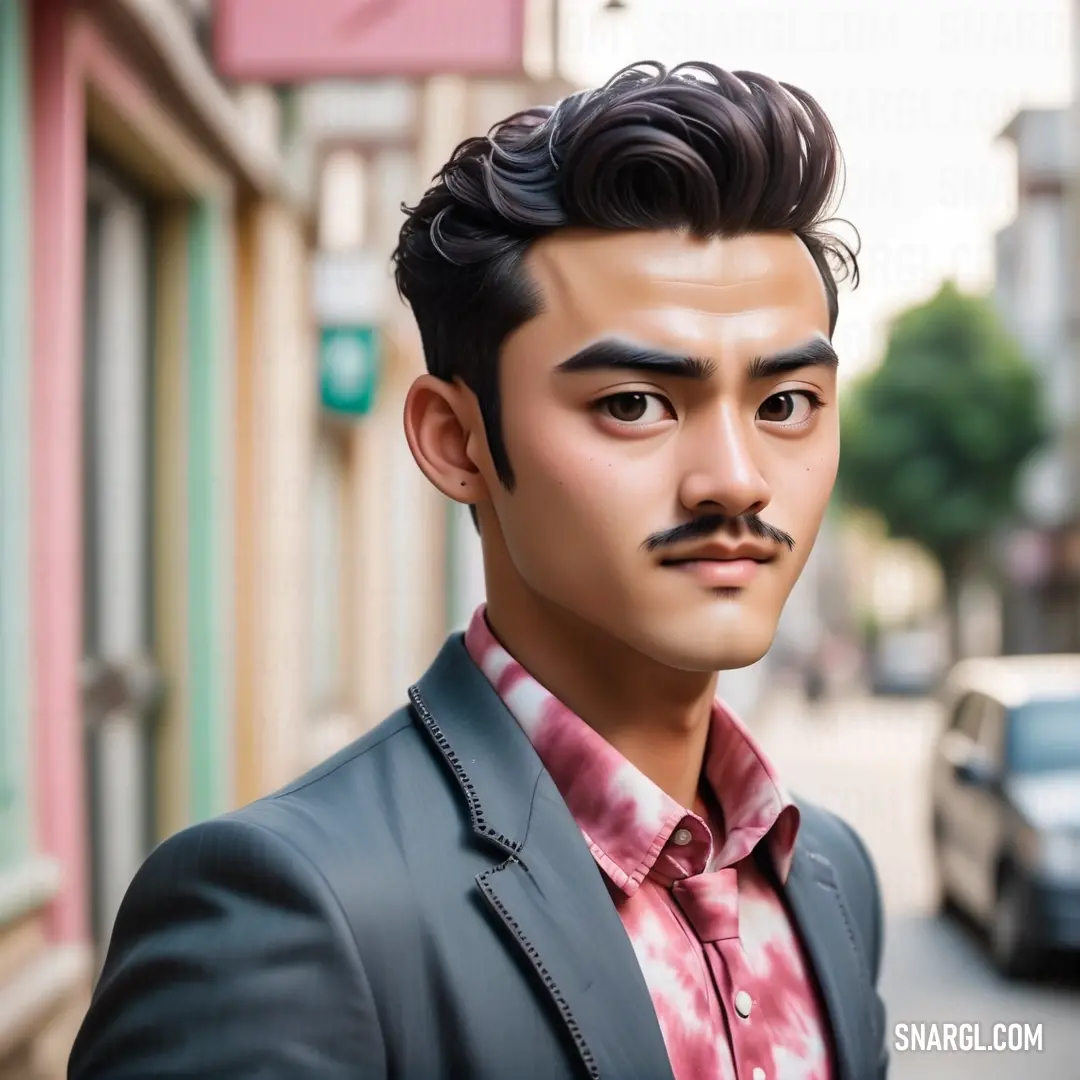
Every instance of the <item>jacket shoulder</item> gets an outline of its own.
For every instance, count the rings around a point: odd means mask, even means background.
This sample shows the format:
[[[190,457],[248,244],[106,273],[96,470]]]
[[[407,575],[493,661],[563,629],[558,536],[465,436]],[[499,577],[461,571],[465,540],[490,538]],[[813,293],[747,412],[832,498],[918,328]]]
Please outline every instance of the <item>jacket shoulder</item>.
[[[384,1044],[374,1000],[351,924],[324,870],[298,840],[242,812],[204,821],[171,836],[152,852],[131,882],[117,914],[102,972],[71,1053],[68,1075],[74,1080],[107,1076],[121,1080],[155,1076],[289,1076],[297,1079],[385,1075]]]
[[[343,853],[355,854],[362,850],[372,855],[390,820],[407,818],[447,785],[432,745],[405,706],[359,738],[281,788],[226,816],[234,821],[262,827],[295,844],[311,855],[331,854],[333,844]]]
[[[340,773],[349,774],[377,769],[387,754],[407,754],[423,749],[419,744],[421,733],[414,723],[409,707],[401,707],[377,725],[347,745],[285,785],[256,802],[252,806],[298,795],[308,788],[328,781],[332,784],[341,780]]]
[[[162,841],[145,861],[139,878],[179,880],[188,872],[197,876],[220,867],[256,866],[269,875],[280,872],[300,880],[321,877],[318,857],[328,838],[339,840],[334,823],[348,821],[353,849],[369,830],[372,814],[382,819],[371,778],[377,771],[386,769],[387,756],[423,762],[425,753],[420,732],[413,726],[408,711],[403,708],[350,744],[281,789],[240,808],[185,827]],[[422,769],[407,769],[413,780],[422,785]]]
[[[467,819],[459,788],[433,742],[408,708],[402,708],[370,731],[284,787],[228,815],[233,824],[272,834],[279,845],[291,849],[312,874],[317,874],[347,912],[364,912],[363,925],[372,928],[391,918],[392,909],[403,905],[402,897],[410,895],[414,866],[429,863],[461,842],[461,823]]]

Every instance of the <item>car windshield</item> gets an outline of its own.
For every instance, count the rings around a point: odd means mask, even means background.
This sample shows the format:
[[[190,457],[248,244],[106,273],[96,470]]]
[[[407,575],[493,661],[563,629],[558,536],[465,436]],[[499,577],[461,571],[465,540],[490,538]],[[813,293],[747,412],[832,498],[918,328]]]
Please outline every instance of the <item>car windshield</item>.
[[[1063,770],[1080,769],[1080,699],[1031,702],[1013,710],[1009,738],[1009,755],[1011,769],[1018,773],[1038,773]]]

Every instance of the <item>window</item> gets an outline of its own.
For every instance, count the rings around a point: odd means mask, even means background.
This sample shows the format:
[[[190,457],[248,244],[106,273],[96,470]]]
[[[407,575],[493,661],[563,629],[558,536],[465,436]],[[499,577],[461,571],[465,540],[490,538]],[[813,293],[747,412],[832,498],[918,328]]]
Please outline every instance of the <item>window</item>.
[[[367,179],[364,159],[359,153],[348,148],[337,148],[328,155],[324,163],[320,177],[319,210],[319,247],[326,251],[352,251],[361,247],[366,240]]]
[[[953,715],[952,722],[950,728],[972,740],[977,738],[984,700],[979,694],[971,693],[961,699]]]
[[[986,698],[977,740],[979,749],[993,765],[1000,767],[1003,762],[1006,725],[1006,711],[1000,703]]]
[[[1010,717],[1008,745],[1010,770],[1023,774],[1073,771],[1080,772],[1080,700],[1070,699],[1051,701],[1037,701],[1013,710]]]

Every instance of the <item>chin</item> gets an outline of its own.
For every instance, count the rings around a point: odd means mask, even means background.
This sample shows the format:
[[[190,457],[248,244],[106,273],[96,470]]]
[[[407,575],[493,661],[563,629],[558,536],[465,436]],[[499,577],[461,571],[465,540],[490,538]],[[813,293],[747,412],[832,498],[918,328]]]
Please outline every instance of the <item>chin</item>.
[[[715,672],[735,670],[751,666],[761,660],[768,653],[769,643],[759,648],[752,648],[745,645],[730,649],[720,649],[706,653],[698,652],[686,655],[681,663],[674,665],[679,670],[702,672]]]
[[[684,632],[662,640],[653,639],[644,650],[655,661],[675,670],[707,673],[744,668],[755,664],[765,656],[772,644],[776,626],[767,628],[745,627],[740,631],[727,626],[724,633],[706,632],[689,636]]]

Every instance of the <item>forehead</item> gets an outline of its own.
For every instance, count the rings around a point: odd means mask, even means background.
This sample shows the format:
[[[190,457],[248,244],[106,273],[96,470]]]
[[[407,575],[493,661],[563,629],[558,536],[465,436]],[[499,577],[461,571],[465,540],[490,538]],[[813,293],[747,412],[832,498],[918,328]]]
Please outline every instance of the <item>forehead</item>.
[[[616,336],[662,346],[681,353],[722,359],[725,354],[763,354],[801,343],[812,336],[828,335],[829,321],[827,297],[821,275],[805,245],[792,233],[760,233],[731,238],[697,239],[678,232],[611,232],[564,230],[538,241],[530,250],[525,263],[543,298],[543,311],[514,335],[533,346],[543,341],[551,352],[568,354],[603,336]]]

